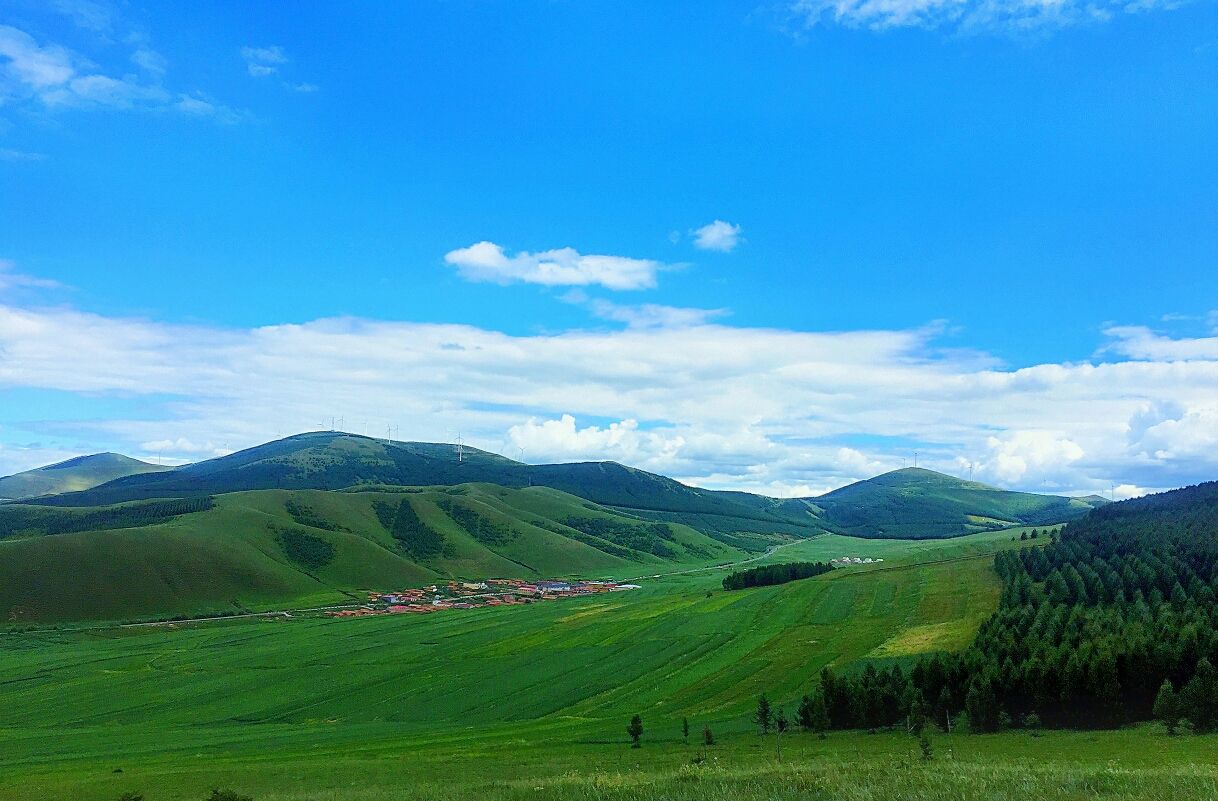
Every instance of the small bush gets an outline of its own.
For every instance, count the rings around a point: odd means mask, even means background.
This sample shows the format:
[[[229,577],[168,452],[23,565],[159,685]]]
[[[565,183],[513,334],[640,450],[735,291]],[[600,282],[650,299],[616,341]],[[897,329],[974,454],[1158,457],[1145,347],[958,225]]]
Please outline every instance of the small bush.
[[[213,789],[210,795],[206,801],[253,801],[251,796],[240,794],[232,790]]]

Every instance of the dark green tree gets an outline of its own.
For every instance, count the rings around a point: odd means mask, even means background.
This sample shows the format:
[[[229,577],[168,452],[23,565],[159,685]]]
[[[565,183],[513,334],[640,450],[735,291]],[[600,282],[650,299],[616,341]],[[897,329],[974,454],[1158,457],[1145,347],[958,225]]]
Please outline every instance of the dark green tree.
[[[1202,658],[1197,664],[1194,674],[1182,692],[1182,697],[1185,714],[1197,732],[1209,732],[1218,727],[1218,673],[1208,659]]]
[[[713,734],[709,726],[704,726],[703,733],[702,732],[703,744],[706,746],[710,746],[714,744],[714,739]]]
[[[759,698],[754,716],[754,720],[761,729],[763,735],[768,734],[773,723],[773,715],[770,703],[764,692]]]
[[[985,733],[998,731],[998,715],[999,711],[997,699],[989,681],[981,678],[972,680],[966,697],[965,706],[968,717],[970,731],[976,733]]]
[[[683,718],[682,723],[682,729],[683,739],[687,745],[688,744],[690,729],[689,722],[687,718]]]
[[[634,714],[625,730],[630,737],[632,742],[632,748],[637,748],[641,745],[640,741],[643,733],[643,727],[640,714]]]
[[[1168,733],[1174,735],[1182,715],[1180,699],[1169,679],[1165,679],[1160,687],[1155,700],[1153,710],[1154,717],[1164,724]]]

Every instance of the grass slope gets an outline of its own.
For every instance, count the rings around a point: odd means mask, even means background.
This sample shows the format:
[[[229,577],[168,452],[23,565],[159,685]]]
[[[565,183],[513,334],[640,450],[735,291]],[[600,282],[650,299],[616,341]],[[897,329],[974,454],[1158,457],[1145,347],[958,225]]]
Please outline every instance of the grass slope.
[[[687,486],[677,481],[611,462],[529,465],[467,447],[459,458],[452,445],[421,443],[394,443],[342,433],[316,432],[290,437],[225,456],[154,475],[128,476],[87,491],[39,500],[44,504],[83,506],[147,499],[278,488],[325,489],[377,486],[426,486],[484,483],[513,488],[548,486],[634,515],[687,525],[735,547],[762,550],[769,544],[764,535],[809,536],[829,531],[860,536],[897,537],[945,537],[1021,524],[1053,524],[1079,516],[1101,501],[1010,492],[920,469],[895,471],[812,499],[776,499],[739,492],[718,492]]]
[[[386,441],[343,433],[315,432],[288,437],[226,456],[178,468],[159,475],[131,476],[85,491],[39,501],[48,505],[85,506],[145,499],[277,488],[339,489],[364,485],[401,486],[453,485],[476,482],[519,488],[545,485],[602,504],[636,512],[645,511],[657,519],[693,524],[707,533],[743,531],[804,536],[820,530],[805,507],[737,493],[720,493],[686,486],[674,480],[609,462],[544,465],[528,465],[466,446],[459,458],[453,445]]]
[[[1079,499],[1008,491],[919,468],[908,468],[891,472],[806,500],[815,507],[828,526],[837,532],[855,536],[909,538],[946,537],[1019,525],[1040,525],[1053,524],[1080,517],[1101,503],[1103,499]]]
[[[350,602],[363,597],[362,590],[417,586],[442,578],[530,577],[628,575],[659,567],[704,564],[738,558],[739,552],[691,529],[678,525],[665,526],[664,556],[649,550],[648,523],[549,488],[510,489],[491,485],[463,485],[455,487],[383,492],[345,492],[269,490],[218,495],[210,509],[139,527],[45,535],[32,531],[0,541],[0,616],[13,621],[48,621],[126,619]],[[420,560],[388,529],[377,514],[377,503],[395,508],[404,501],[443,543],[442,552]],[[617,531],[637,535],[626,545],[588,535],[568,525],[589,520],[609,521]],[[284,541],[323,542],[332,556],[319,565],[294,558]],[[71,517],[83,513],[77,509],[8,505],[0,508],[0,522],[28,511]],[[485,520],[504,534],[499,541],[481,541],[466,525]],[[466,526],[443,510],[455,506],[465,511]]]
[[[1184,799],[1213,797],[1218,742],[1212,738],[1167,738],[1153,728],[1109,733],[935,737],[936,761],[919,763],[914,740],[903,734],[832,734],[827,741],[796,733],[783,737],[783,762],[775,758],[775,739],[755,735],[747,716],[761,690],[789,710],[824,663],[847,670],[868,658],[904,658],[921,650],[962,646],[993,607],[999,584],[990,567],[993,550],[1022,546],[1005,531],[932,544],[822,537],[788,545],[769,560],[857,555],[886,558],[885,564],[844,570],[787,585],[730,592],[715,590],[722,571],[671,575],[622,595],[422,617],[225,623],[181,628],[28,633],[4,636],[0,645],[0,798],[10,801],[51,798],[110,801],[131,790],[150,799],[203,799],[212,786],[232,786],[261,800],[438,798],[675,799],[915,798]],[[717,741],[696,764],[699,747],[680,742],[680,718],[690,718],[695,741],[702,725],[712,726]],[[636,752],[625,745],[624,723],[636,711],[644,715],[644,747]],[[949,633],[935,640],[904,636],[934,625]]]
[[[171,468],[147,463],[115,453],[104,453],[78,457],[51,465],[0,478],[0,500],[15,500],[60,493],[83,491],[125,476],[165,471]]]

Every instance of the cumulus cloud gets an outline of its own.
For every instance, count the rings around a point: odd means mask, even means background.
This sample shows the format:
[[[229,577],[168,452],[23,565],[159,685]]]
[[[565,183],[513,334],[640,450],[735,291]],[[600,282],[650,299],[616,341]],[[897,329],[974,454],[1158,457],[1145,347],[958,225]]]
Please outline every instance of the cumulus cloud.
[[[829,24],[877,30],[911,27],[948,30],[960,33],[1045,31],[1077,24],[1104,22],[1118,15],[1140,13],[1161,9],[1171,9],[1183,4],[1178,0],[1034,0],[797,0],[790,5],[791,15],[800,26],[807,27]]]
[[[1043,478],[1052,475],[1068,474],[1072,463],[1082,458],[1086,453],[1077,443],[1057,432],[1045,431],[1014,431],[1002,437],[988,437],[989,457],[978,465],[983,476],[989,474],[1004,484],[1016,484],[1022,481],[1030,472]]]
[[[527,449],[530,460],[615,459],[702,485],[786,494],[817,493],[897,466],[917,448],[922,466],[961,473],[960,464],[972,463],[977,479],[1028,490],[1095,492],[1117,483],[1139,488],[1175,486],[1218,477],[1218,359],[1146,360],[999,368],[990,360],[938,348],[939,327],[882,331],[803,332],[728,326],[711,322],[690,326],[654,326],[516,336],[471,326],[336,319],[242,329],[196,326],[94,314],[66,307],[30,308],[0,299],[0,388],[143,399],[136,412],[92,422],[45,421],[37,434],[95,443],[98,450],[148,451],[148,443],[169,442],[165,458],[198,458],[209,447],[244,447],[343,415],[350,430],[380,432],[397,423],[400,439],[451,440],[459,430],[471,444],[497,451],[507,443]]]
[[[694,246],[703,250],[723,252],[730,252],[739,244],[742,227],[717,219],[705,225],[690,232],[694,239]]]
[[[603,427],[593,425],[577,429],[575,416],[564,414],[558,419],[540,421],[535,419],[511,427],[507,433],[513,445],[530,453],[558,460],[615,460],[628,463],[653,462],[679,450],[684,443],[682,437],[640,431],[637,421],[631,419],[611,423]]]
[[[614,290],[637,290],[656,286],[657,273],[668,266],[658,261],[607,255],[585,255],[569,247],[534,253],[522,251],[509,256],[502,246],[488,241],[483,241],[470,246],[450,251],[444,258],[447,264],[457,269],[459,276],[469,281],[508,284],[520,282],[548,286],[588,286],[597,285]]]

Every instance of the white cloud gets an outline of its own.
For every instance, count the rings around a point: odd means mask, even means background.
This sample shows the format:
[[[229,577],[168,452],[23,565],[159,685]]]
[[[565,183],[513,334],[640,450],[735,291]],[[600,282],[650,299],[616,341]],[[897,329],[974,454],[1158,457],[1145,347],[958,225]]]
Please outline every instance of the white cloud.
[[[88,108],[175,110],[195,116],[206,116],[222,122],[232,122],[240,116],[224,106],[208,102],[209,112],[201,115],[196,104],[182,102],[188,95],[172,92],[161,83],[166,62],[158,53],[141,44],[132,54],[130,59],[143,69],[145,75],[125,74],[116,76],[102,72],[89,60],[55,44],[40,44],[26,32],[10,26],[0,26],[0,103],[6,98],[28,101],[47,109]],[[88,10],[90,3],[79,4],[82,13]]]
[[[143,69],[158,76],[164,75],[167,68],[167,61],[163,56],[150,48],[144,47],[140,47],[131,56],[131,61]]]
[[[730,313],[727,309],[708,309],[670,306],[657,304],[639,304],[635,305],[619,304],[605,299],[589,297],[582,289],[572,289],[560,297],[563,302],[585,307],[595,316],[601,319],[625,324],[631,328],[671,328],[701,326]]]
[[[610,458],[717,488],[751,489],[779,494],[820,492],[900,465],[917,448],[922,466],[967,474],[960,464],[973,463],[977,479],[1030,490],[1095,492],[1117,483],[1141,488],[1183,485],[1218,475],[1218,359],[1150,360],[998,368],[991,360],[936,347],[940,328],[824,333],[736,327],[710,323],[519,336],[469,326],[337,319],[245,329],[192,326],[92,314],[68,308],[27,308],[0,302],[0,387],[140,399],[139,412],[98,422],[45,421],[43,429],[104,449],[135,451],[160,440],[175,444],[165,458],[199,458],[186,447],[241,447],[317,426],[332,415],[346,417],[348,430],[379,432],[395,422],[403,439],[452,440],[459,430],[471,444],[497,451],[506,441],[527,449],[529,460]]]
[[[55,289],[62,288],[62,284],[56,281],[23,274],[16,271],[14,262],[6,259],[0,259],[0,294],[9,290],[24,289]]]
[[[1142,13],[1158,9],[1171,9],[1183,4],[1181,0],[797,0],[789,6],[795,22],[806,28],[831,23],[846,27],[879,30],[910,27],[948,30],[960,33],[1001,32],[1018,33],[1050,30],[1077,24],[1102,22],[1122,14]]]
[[[69,17],[78,27],[100,33],[105,33],[111,30],[114,19],[113,9],[107,4],[90,0],[54,0],[52,6],[59,12]]]
[[[143,453],[156,456],[155,463],[159,463],[163,453],[171,453],[178,457],[185,455],[193,456],[199,459],[206,459],[226,455],[234,451],[226,447],[219,446],[212,442],[197,443],[182,437],[174,439],[165,439],[143,442],[139,446]]]
[[[1173,338],[1157,333],[1144,326],[1111,326],[1103,332],[1113,340],[1101,351],[1114,353],[1133,359],[1157,361],[1172,361],[1196,359],[1205,360],[1218,359],[1218,336],[1205,338]]]
[[[1017,484],[1031,473],[1045,480],[1049,477],[1068,473],[1071,465],[1085,455],[1084,450],[1075,442],[1057,432],[1045,431],[1015,431],[1000,437],[988,437],[987,444],[990,452],[986,460],[977,465],[981,476],[990,476],[1005,484]]]
[[[564,414],[558,419],[540,421],[533,419],[510,428],[507,434],[513,446],[524,449],[529,454],[555,460],[612,460],[627,463],[653,462],[677,451],[685,444],[682,437],[640,431],[637,421],[630,419],[612,423],[604,427],[592,426],[577,429],[575,416]]]
[[[741,227],[721,220],[716,220],[690,232],[694,239],[694,246],[703,250],[725,252],[731,252],[740,242]]]
[[[8,61],[2,66],[9,79],[38,91],[65,84],[75,73],[72,56],[66,49],[53,45],[39,46],[33,38],[21,30],[8,26],[0,26],[0,56]]]
[[[456,269],[464,280],[507,284],[519,282],[549,286],[586,286],[597,285],[614,290],[636,290],[655,286],[657,273],[668,266],[658,261],[606,255],[584,255],[569,247],[534,253],[522,251],[512,256],[506,254],[503,247],[487,240],[451,251],[445,255],[445,262]]]
[[[280,67],[289,62],[282,48],[278,46],[262,47],[254,47],[248,46],[241,48],[240,54],[246,63],[248,72],[252,77],[265,77],[277,73]]]

